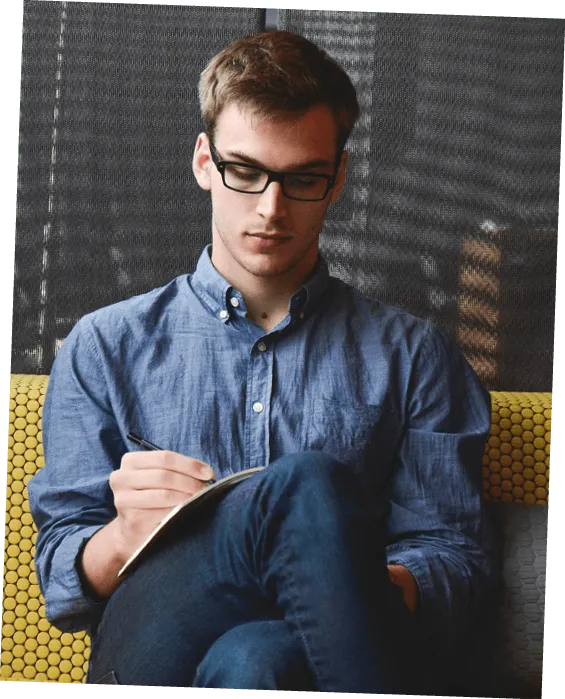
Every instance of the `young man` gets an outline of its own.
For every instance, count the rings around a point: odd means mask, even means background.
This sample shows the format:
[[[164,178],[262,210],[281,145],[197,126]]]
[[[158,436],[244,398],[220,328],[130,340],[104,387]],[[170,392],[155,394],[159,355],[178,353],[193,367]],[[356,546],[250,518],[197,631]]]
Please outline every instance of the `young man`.
[[[204,250],[194,274],[181,276],[162,288],[85,316],[70,333],[54,364],[43,417],[46,466],[29,484],[31,508],[39,529],[36,564],[49,618],[63,630],[89,629],[94,635],[89,682],[359,692],[426,691],[425,669],[446,661],[448,649],[466,634],[494,578],[481,507],[481,453],[490,422],[489,398],[458,350],[435,328],[409,314],[369,300],[330,275],[318,251],[318,239],[327,211],[343,189],[348,156],[343,148],[359,113],[354,88],[344,71],[309,41],[287,32],[272,32],[240,40],[217,55],[201,75],[200,98],[206,130],[197,139],[193,162],[194,177],[212,198],[212,245]],[[119,569],[173,505],[205,487],[206,480],[257,465],[266,467],[175,533],[130,575],[118,579]],[[163,447],[164,451],[131,451],[130,430]]]

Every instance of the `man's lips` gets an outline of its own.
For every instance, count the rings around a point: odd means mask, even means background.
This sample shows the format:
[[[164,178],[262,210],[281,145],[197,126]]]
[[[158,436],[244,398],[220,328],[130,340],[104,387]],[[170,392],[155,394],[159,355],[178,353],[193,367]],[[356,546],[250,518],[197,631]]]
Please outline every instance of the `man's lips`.
[[[250,243],[255,250],[260,251],[265,251],[279,248],[292,239],[291,236],[285,236],[277,234],[249,233],[245,235],[250,241]]]
[[[287,240],[291,238],[291,236],[287,236],[279,234],[275,234],[253,233],[247,233],[248,236],[265,240]]]

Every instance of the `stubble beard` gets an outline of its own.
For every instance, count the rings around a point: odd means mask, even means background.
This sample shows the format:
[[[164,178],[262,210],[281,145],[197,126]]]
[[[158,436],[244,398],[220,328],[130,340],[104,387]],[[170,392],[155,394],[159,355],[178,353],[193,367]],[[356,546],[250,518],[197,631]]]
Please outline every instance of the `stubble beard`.
[[[272,260],[277,258],[277,250],[270,253],[246,253],[242,248],[241,252],[234,243],[233,239],[226,235],[218,224],[217,220],[213,215],[213,227],[227,254],[235,263],[249,274],[261,278],[276,278],[291,273],[314,248],[318,249],[319,234],[312,237],[310,244],[285,260],[281,260],[281,265],[273,265]]]

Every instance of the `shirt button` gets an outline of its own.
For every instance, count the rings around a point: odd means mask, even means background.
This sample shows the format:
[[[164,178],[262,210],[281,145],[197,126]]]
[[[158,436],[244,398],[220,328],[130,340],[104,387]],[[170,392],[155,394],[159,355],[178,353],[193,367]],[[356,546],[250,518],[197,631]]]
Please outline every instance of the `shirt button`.
[[[229,314],[227,310],[222,310],[219,314],[220,319],[224,320],[224,319],[228,318]]]
[[[260,352],[264,352],[267,350],[267,346],[265,342],[261,341],[260,341],[257,346],[257,347]]]
[[[255,413],[261,413],[264,409],[264,407],[262,403],[260,402],[255,402],[252,407]]]
[[[237,298],[233,297],[230,300],[231,305],[235,308],[239,307],[239,301]]]
[[[300,312],[299,316],[301,320],[303,320],[305,316],[305,313],[304,312]]]

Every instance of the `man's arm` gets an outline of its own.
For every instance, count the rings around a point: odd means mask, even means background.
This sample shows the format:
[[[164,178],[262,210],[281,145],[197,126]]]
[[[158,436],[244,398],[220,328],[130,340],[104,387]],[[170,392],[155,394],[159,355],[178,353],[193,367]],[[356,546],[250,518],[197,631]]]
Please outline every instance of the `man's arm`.
[[[117,587],[117,572],[169,509],[204,486],[200,478],[210,478],[211,471],[207,465],[171,452],[128,452],[117,424],[107,386],[114,378],[100,361],[88,316],[77,324],[59,351],[52,369],[43,414],[43,438],[46,464],[28,485],[31,512],[38,530],[35,561],[39,584],[46,602],[46,614],[50,621],[63,630],[74,631],[90,627],[102,611],[106,597]]]
[[[96,352],[88,318],[84,318],[76,324],[58,352],[52,368],[42,416],[42,432],[46,464],[28,483],[30,508],[38,533],[36,542],[35,563],[39,585],[45,600],[47,618],[62,630],[75,631],[89,628],[103,609],[104,601],[85,593],[77,561],[87,541],[117,515],[108,483],[109,476],[119,464],[126,450],[117,428],[106,389],[106,378]]]
[[[403,566],[412,574],[417,588],[418,610],[430,623],[448,633],[467,623],[478,612],[485,591],[492,584],[494,577],[493,557],[485,521],[482,494],[481,460],[486,436],[490,427],[490,398],[458,349],[438,330],[430,326],[427,337],[420,349],[414,365],[407,394],[407,428],[401,443],[391,489],[392,509],[389,521],[389,544],[387,554],[389,565]],[[405,598],[410,584],[406,576]]]

